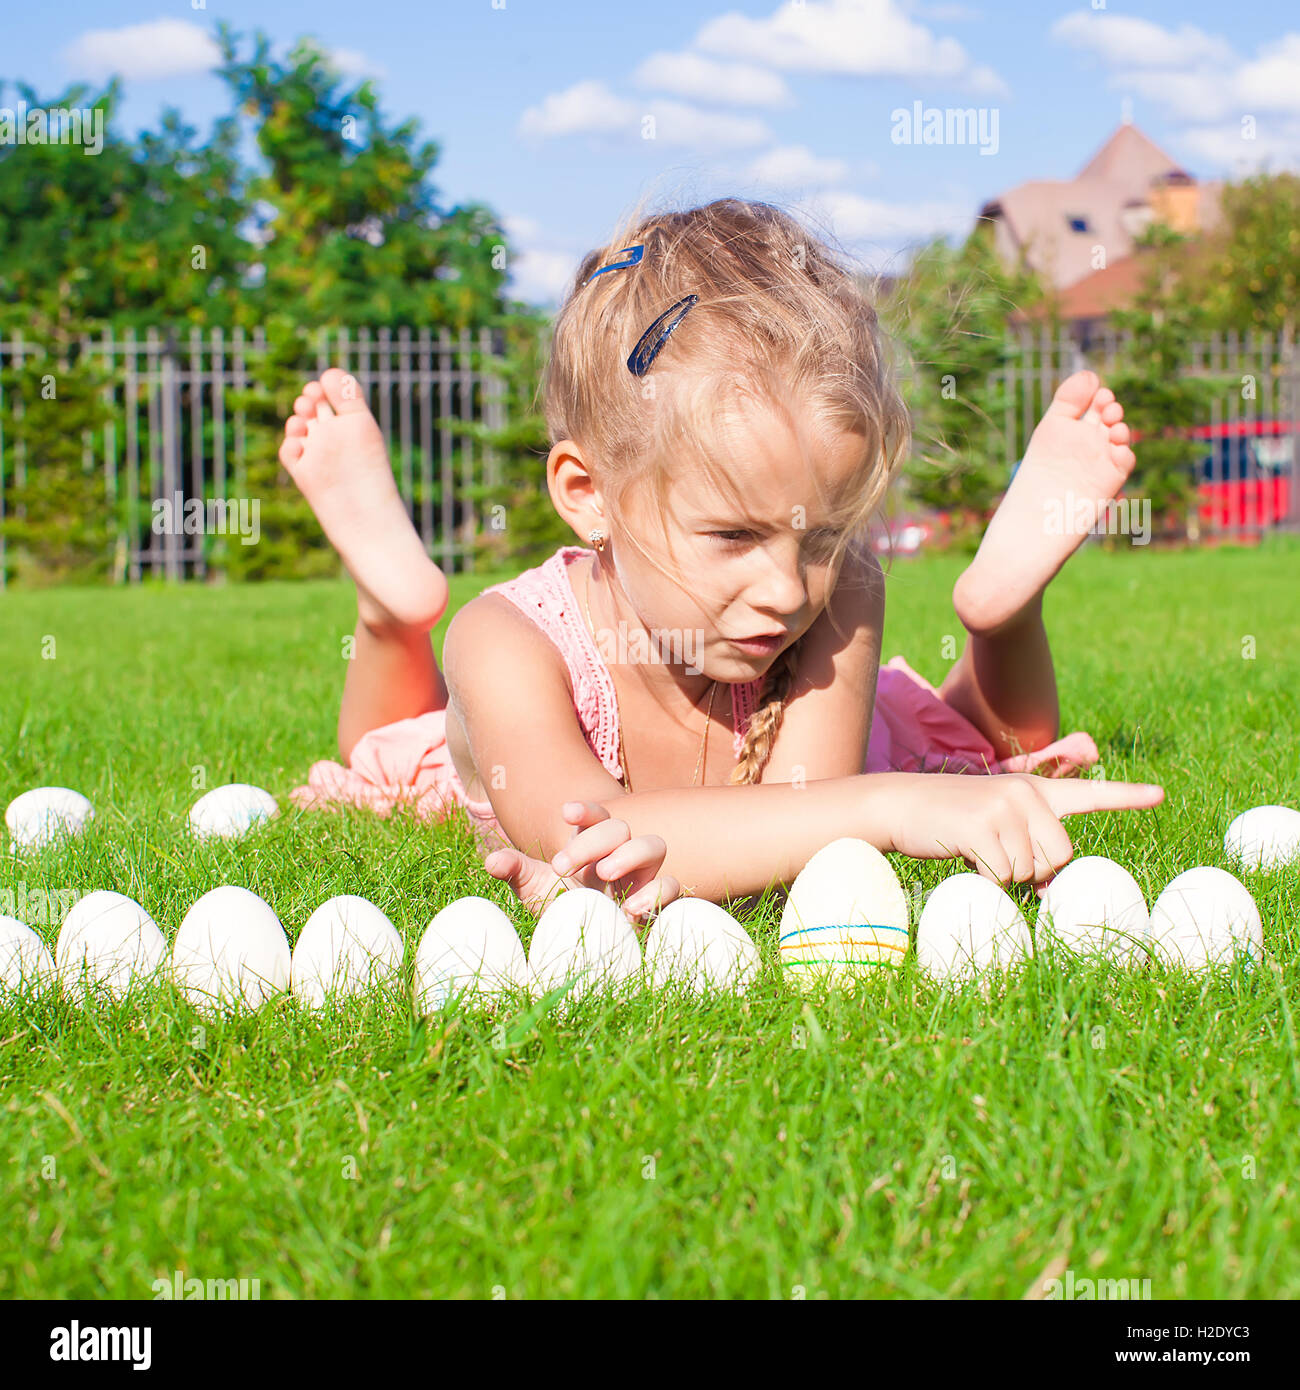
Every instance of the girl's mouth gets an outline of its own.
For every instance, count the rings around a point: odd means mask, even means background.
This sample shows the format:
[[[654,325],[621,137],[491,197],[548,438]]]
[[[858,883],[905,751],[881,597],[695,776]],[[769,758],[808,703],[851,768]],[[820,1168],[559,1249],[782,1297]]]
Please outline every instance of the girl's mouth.
[[[780,650],[787,640],[787,634],[776,635],[746,639],[729,639],[734,646],[747,654],[759,656],[766,656],[774,654]]]

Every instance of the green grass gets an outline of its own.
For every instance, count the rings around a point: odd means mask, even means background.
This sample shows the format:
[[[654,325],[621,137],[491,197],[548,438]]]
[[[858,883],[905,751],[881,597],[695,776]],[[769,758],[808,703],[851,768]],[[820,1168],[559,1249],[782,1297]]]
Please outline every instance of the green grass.
[[[170,992],[80,1011],[55,998],[0,1005],[0,1296],[151,1296],[156,1278],[258,1279],[262,1296],[809,1296],[1023,1295],[1048,1267],[1084,1278],[1149,1278],[1154,1297],[1300,1295],[1295,1189],[1300,1153],[1296,954],[1300,876],[1292,870],[1250,880],[1265,921],[1266,963],[1202,976],[1033,960],[990,989],[943,993],[908,966],[876,976],[859,996],[795,994],[780,981],[771,908],[748,918],[765,970],[748,996],[701,1004],[665,996],[583,1003],[566,1016],[522,1006],[418,1021],[401,1000],[369,999],[318,1019],[281,1000],[255,1016],[206,1022]],[[69,784],[92,797],[98,816],[83,839],[21,862],[0,855],[0,893],[118,888],[144,904],[170,937],[193,899],[223,881],[264,894],[294,940],[310,910],[333,893],[361,893],[386,911],[413,947],[434,911],[469,892],[500,901],[527,938],[532,921],[475,861],[466,825],[292,811],[237,846],[194,847],[182,828],[196,778],[254,781],[283,797],[317,757],[330,757],[353,601],[342,583],[257,588],[13,593],[0,598],[0,801],[36,784]],[[1300,547],[1281,542],[1256,551],[1080,553],[1053,587],[1046,608],[1060,675],[1064,726],[1094,733],[1108,777],[1160,781],[1168,798],[1155,812],[1070,819],[1076,853],[1109,853],[1133,870],[1150,901],[1177,871],[1222,862],[1222,834],[1232,814],[1260,802],[1300,803]],[[884,645],[938,682],[958,559],[936,555],[894,567]],[[960,866],[895,860],[906,885],[928,885]],[[456,580],[454,605],[492,578]],[[1033,922],[1035,895],[1015,889]],[[58,923],[34,923],[52,945]]]

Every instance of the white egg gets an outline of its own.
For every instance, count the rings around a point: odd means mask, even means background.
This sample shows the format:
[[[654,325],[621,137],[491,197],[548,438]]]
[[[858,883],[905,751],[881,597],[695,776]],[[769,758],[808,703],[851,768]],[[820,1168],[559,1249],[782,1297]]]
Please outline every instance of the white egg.
[[[309,917],[293,949],[290,971],[291,993],[311,1008],[323,1007],[327,997],[346,998],[392,981],[400,972],[403,950],[402,938],[385,914],[363,897],[341,894],[322,903]]]
[[[79,834],[94,813],[90,800],[78,792],[63,787],[39,787],[24,792],[9,803],[4,817],[11,839],[11,853],[24,852],[38,849],[62,837]]]
[[[787,977],[801,986],[819,978],[847,986],[858,975],[901,962],[909,947],[908,902],[891,864],[881,852],[864,840],[847,837],[830,842],[810,858],[792,884],[781,916],[779,932],[782,967]]]
[[[1151,932],[1154,945],[1164,961],[1197,969],[1216,963],[1230,963],[1238,953],[1255,958],[1263,957],[1262,923],[1256,902],[1242,883],[1222,869],[1205,865],[1181,873],[1168,884],[1157,899],[1151,911]]]
[[[0,916],[0,994],[44,991],[57,980],[54,961],[48,949],[37,933],[12,916]]]
[[[1069,863],[1048,885],[1041,900],[1038,917],[1039,935],[1050,937],[1079,954],[1100,954],[1125,964],[1143,964],[1147,957],[1143,946],[1149,935],[1151,918],[1139,884],[1124,867],[1103,856],[1084,856]]]
[[[434,916],[417,947],[415,969],[415,999],[421,1013],[431,1013],[443,1006],[449,997],[466,991],[487,1000],[529,985],[528,969],[522,944],[510,918],[493,902],[478,896],[466,896],[446,906]]]
[[[270,793],[252,785],[235,783],[214,788],[196,801],[189,813],[190,829],[200,838],[237,838],[278,813],[278,805]]]
[[[242,1003],[253,1009],[288,987],[291,958],[288,943],[276,914],[263,899],[242,887],[226,885],[210,890],[193,904],[179,928],[173,948],[173,975],[177,985],[195,1007],[213,1008]]]
[[[164,936],[146,910],[124,894],[100,889],[81,897],[66,915],[56,942],[55,958],[62,981],[75,998],[83,997],[87,990],[102,986],[112,997],[123,997],[135,983],[152,981],[166,962],[167,950]]]
[[[997,883],[971,871],[943,879],[929,895],[921,915],[917,935],[917,962],[937,978],[967,978],[989,968],[1004,968],[1028,954],[1031,944],[1027,925],[1015,902]]]
[[[611,991],[638,973],[642,964],[640,946],[632,924],[611,899],[592,889],[577,887],[563,892],[548,906],[537,923],[530,943],[529,966],[535,992],[540,995],[563,985],[569,978],[576,981],[565,1000],[576,1002],[593,989]]]
[[[713,990],[742,992],[758,973],[759,957],[755,945],[743,927],[720,906],[704,899],[685,897],[672,901],[658,914],[648,932],[645,953],[646,973],[652,988],[659,988],[672,982],[679,983],[697,995]]]
[[[1285,865],[1300,862],[1300,811],[1284,806],[1266,805],[1253,808],[1237,816],[1228,827],[1225,837],[1225,850],[1229,858],[1240,861],[1248,872],[1259,869],[1269,870]]]

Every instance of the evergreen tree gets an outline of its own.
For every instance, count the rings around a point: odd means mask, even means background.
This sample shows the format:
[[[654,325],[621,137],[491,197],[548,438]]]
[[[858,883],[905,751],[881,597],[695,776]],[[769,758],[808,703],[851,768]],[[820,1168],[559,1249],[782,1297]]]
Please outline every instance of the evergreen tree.
[[[1186,375],[1192,360],[1191,343],[1206,330],[1207,318],[1199,292],[1187,276],[1186,238],[1159,223],[1147,229],[1139,244],[1147,265],[1140,291],[1128,309],[1111,313],[1112,323],[1125,338],[1108,382],[1125,409],[1125,419],[1137,436],[1133,446],[1137,461],[1125,490],[1127,496],[1149,498],[1158,530],[1175,537],[1187,534],[1196,485],[1192,466],[1204,451],[1204,445],[1181,434],[1190,427],[1208,422],[1212,400],[1225,389],[1226,381]]]
[[[986,518],[1009,482],[1003,426],[1008,387],[1003,373],[1015,351],[1008,338],[1007,320],[1013,309],[1034,304],[1039,296],[1032,278],[1002,268],[984,228],[977,227],[959,249],[938,238],[917,252],[901,280],[881,306],[882,321],[902,347],[906,360],[903,389],[912,416],[914,444],[906,470],[910,495],[928,507],[951,513],[956,537],[968,544],[977,544]]]

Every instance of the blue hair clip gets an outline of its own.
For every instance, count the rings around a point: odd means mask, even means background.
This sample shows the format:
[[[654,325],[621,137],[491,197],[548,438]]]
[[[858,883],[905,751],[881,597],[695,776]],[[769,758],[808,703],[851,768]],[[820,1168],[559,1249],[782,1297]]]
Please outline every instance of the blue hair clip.
[[[691,294],[674,304],[646,330],[627,360],[628,369],[637,377],[644,377],[668,338],[692,307],[698,302],[699,295]]]
[[[627,255],[627,259],[613,261],[594,272],[584,283],[584,287],[598,276],[608,271],[631,267],[640,262],[644,254],[644,245],[636,245],[624,248],[615,254],[620,256]]]

